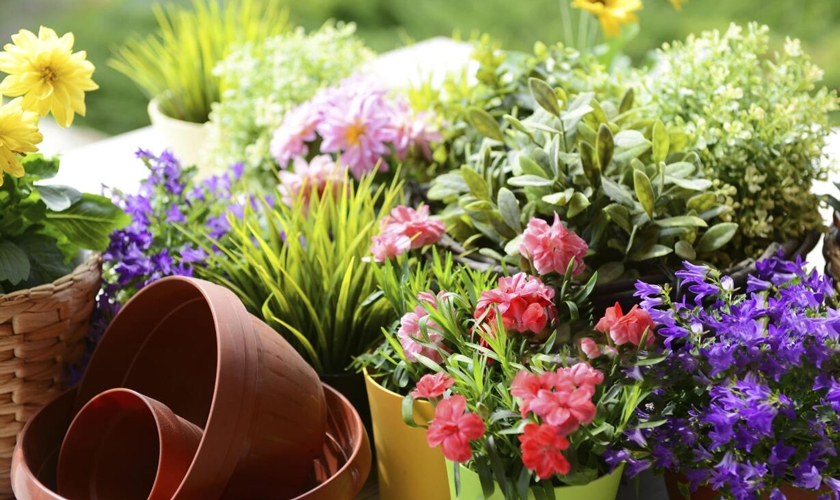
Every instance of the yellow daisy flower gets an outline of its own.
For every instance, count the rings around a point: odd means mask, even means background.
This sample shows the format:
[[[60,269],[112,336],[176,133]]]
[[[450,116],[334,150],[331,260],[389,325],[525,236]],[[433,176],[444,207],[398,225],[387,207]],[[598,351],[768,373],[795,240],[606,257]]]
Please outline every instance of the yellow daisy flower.
[[[40,143],[43,138],[37,127],[38,116],[36,112],[23,109],[22,104],[22,99],[18,98],[0,107],[0,186],[2,186],[5,172],[15,177],[22,177],[25,172],[18,155],[37,152],[36,144]]]
[[[620,33],[620,25],[638,22],[638,19],[634,12],[642,9],[643,5],[641,0],[573,0],[572,6],[592,13],[596,15],[606,36],[618,36]]]
[[[42,116],[52,113],[59,125],[67,127],[72,123],[75,113],[85,116],[84,92],[99,88],[92,79],[94,65],[86,60],[86,51],[73,53],[74,36],[71,32],[59,38],[52,29],[41,27],[38,36],[27,30],[20,30],[18,34],[12,36],[13,43],[4,45],[5,52],[0,53],[0,71],[9,74],[0,84],[0,94],[12,97],[23,96],[23,108],[35,110]]]

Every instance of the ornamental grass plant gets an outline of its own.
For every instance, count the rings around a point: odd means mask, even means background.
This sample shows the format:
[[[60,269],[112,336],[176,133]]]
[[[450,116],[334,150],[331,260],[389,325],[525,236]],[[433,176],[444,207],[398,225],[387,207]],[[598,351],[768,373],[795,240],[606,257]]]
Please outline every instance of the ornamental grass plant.
[[[249,310],[283,335],[320,374],[335,374],[344,372],[355,356],[363,353],[379,339],[381,328],[393,321],[393,313],[388,303],[378,292],[372,265],[366,262],[372,237],[377,233],[380,221],[402,198],[402,185],[398,182],[375,187],[372,174],[357,183],[350,181],[346,169],[342,169],[339,180],[329,179],[321,186],[303,183],[303,189],[291,197],[291,204],[277,203],[261,198],[258,203],[245,205],[241,218],[228,216],[230,229],[225,240],[221,241],[211,235],[195,235],[192,240],[208,255],[205,267],[195,267],[195,275],[227,287],[237,294]]]
[[[627,461],[630,475],[650,467],[683,475],[688,483],[681,488],[687,492],[705,486],[722,498],[743,500],[758,498],[784,500],[783,485],[835,497],[840,493],[840,463],[837,458],[840,432],[840,385],[837,378],[840,324],[837,298],[831,278],[807,271],[804,261],[788,262],[774,257],[757,263],[757,272],[749,276],[745,290],[735,289],[732,279],[709,267],[688,264],[678,274],[682,286],[692,297],[673,302],[669,288],[639,282],[636,290],[642,307],[655,321],[665,361],[654,366],[642,368],[641,374],[661,381],[661,387],[638,412],[643,424],[627,432],[625,443],[608,454],[613,462]]]
[[[219,101],[222,95],[224,79],[215,69],[237,46],[250,43],[262,43],[265,39],[287,31],[288,14],[279,0],[194,0],[189,8],[173,4],[163,6],[156,3],[153,8],[159,25],[158,32],[144,37],[136,36],[127,40],[124,46],[117,50],[109,65],[135,82],[150,99],[157,98],[161,111],[168,117],[201,124],[208,120],[212,104]]]

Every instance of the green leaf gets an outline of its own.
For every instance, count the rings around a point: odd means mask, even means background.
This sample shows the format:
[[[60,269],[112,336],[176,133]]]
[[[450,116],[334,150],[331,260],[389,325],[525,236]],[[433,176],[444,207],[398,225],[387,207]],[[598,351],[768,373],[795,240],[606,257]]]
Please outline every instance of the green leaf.
[[[655,164],[659,164],[660,162],[664,162],[668,154],[670,146],[670,137],[667,130],[664,125],[660,120],[657,120],[654,125],[652,134],[653,146],[652,158]]]
[[[519,154],[518,159],[519,165],[523,174],[530,175],[534,175],[545,178],[548,178],[548,174],[538,163],[528,156],[523,154]]]
[[[55,177],[59,170],[59,159],[46,159],[40,155],[27,155],[22,161],[26,173],[24,178],[31,181],[44,180]]]
[[[504,136],[498,122],[486,111],[477,107],[473,107],[468,110],[468,119],[475,128],[477,132],[483,136],[502,142],[504,142]]]
[[[464,180],[463,176],[458,172],[451,172],[440,175],[433,180],[429,191],[427,195],[430,200],[443,200],[455,196],[457,196],[469,191],[469,187]]]
[[[615,203],[605,206],[604,211],[610,219],[626,232],[630,234],[632,230],[632,223],[631,225],[629,210],[623,205]]]
[[[536,78],[529,78],[528,83],[531,94],[538,105],[553,115],[559,117],[562,111],[559,104],[558,100],[553,88],[544,81]]]
[[[634,101],[635,94],[633,88],[631,88],[623,95],[619,108],[619,114],[624,114],[632,108]]]
[[[601,170],[596,166],[597,161],[595,148],[589,142],[580,142],[580,155],[581,165],[587,178],[592,185],[596,186],[600,184]]]
[[[634,183],[634,187],[637,197],[643,208],[649,217],[653,218],[653,214],[655,206],[656,200],[650,180],[644,172],[635,169],[633,173]]]
[[[661,227],[708,227],[708,224],[701,218],[694,216],[677,216],[656,220],[654,222]]]
[[[625,162],[640,156],[648,150],[651,146],[651,142],[646,139],[643,134],[635,130],[627,130],[618,132],[614,137],[615,151],[612,159],[617,162]]]
[[[602,123],[599,128],[596,147],[598,156],[599,164],[602,171],[606,169],[612,159],[614,152],[614,140],[612,132],[608,125]]]
[[[460,170],[463,179],[467,185],[471,194],[476,198],[480,200],[487,201],[491,200],[488,186],[484,178],[477,172],[468,166],[466,165],[462,165]]]
[[[609,262],[602,265],[597,269],[598,278],[596,283],[600,284],[610,282],[620,278],[623,274],[625,269],[623,263],[619,262]]]
[[[665,174],[665,182],[676,185],[684,189],[696,191],[704,191],[708,189],[712,186],[712,182],[705,179],[683,179]]]
[[[608,177],[602,177],[602,186],[606,195],[613,201],[614,201],[631,208],[635,208],[635,202],[630,191],[623,185],[617,183]]]
[[[681,240],[676,243],[674,248],[675,252],[679,257],[693,262],[696,258],[696,253],[690,242],[683,240]]]
[[[692,163],[684,161],[669,164],[665,166],[665,173],[670,176],[680,178],[685,178],[689,176],[695,172],[696,166]]]
[[[513,192],[506,188],[502,187],[499,191],[497,198],[500,213],[505,223],[512,229],[518,232],[521,228],[521,213],[518,200],[516,198]]]
[[[414,397],[411,395],[407,395],[402,399],[401,409],[401,413],[403,420],[406,425],[410,427],[415,428],[419,427],[415,421],[414,416]]]
[[[565,206],[571,198],[575,192],[573,188],[568,188],[563,191],[550,194],[542,197],[542,201],[554,205],[561,206]]]
[[[69,241],[82,248],[98,251],[104,251],[108,246],[110,233],[115,229],[123,227],[130,222],[130,217],[105,197],[91,194],[84,194],[81,200],[62,212],[48,211],[46,215],[47,222],[67,237]]]
[[[70,187],[64,186],[37,186],[36,184],[35,188],[47,208],[53,211],[58,212],[64,211],[73,204],[78,202],[82,198],[82,193]]]
[[[508,114],[506,114],[502,117],[507,121],[516,129],[524,133],[533,139],[533,134],[521,121],[514,117]]]
[[[0,241],[0,282],[7,281],[15,285],[28,278],[30,274],[30,261],[25,252],[13,242],[7,240],[5,241]]]
[[[691,210],[694,210],[700,213],[704,212],[713,208],[717,200],[716,196],[712,193],[705,192],[691,197],[687,202],[686,206]]]
[[[738,228],[738,223],[724,222],[715,225],[708,229],[695,246],[695,250],[699,253],[704,253],[714,251],[720,249],[732,239],[736,233]]]
[[[645,251],[635,253],[630,255],[629,259],[633,261],[644,261],[668,255],[674,252],[672,248],[659,244],[655,244]]]
[[[590,206],[590,202],[583,194],[579,192],[575,192],[570,200],[566,216],[569,218],[573,218],[582,212]]]
[[[533,186],[534,187],[545,187],[553,185],[554,181],[533,175],[524,175],[511,178],[508,180],[508,184],[512,186],[521,187]]]

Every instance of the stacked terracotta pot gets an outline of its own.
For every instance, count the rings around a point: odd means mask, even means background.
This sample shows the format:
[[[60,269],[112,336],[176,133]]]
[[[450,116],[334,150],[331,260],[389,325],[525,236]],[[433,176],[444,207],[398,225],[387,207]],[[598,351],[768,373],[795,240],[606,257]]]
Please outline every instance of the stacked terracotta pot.
[[[124,307],[106,332],[79,387],[59,397],[33,418],[21,435],[13,460],[12,483],[18,499],[155,499],[351,499],[360,490],[370,470],[370,445],[358,415],[343,397],[320,382],[315,372],[280,335],[251,315],[231,292],[211,283],[185,278],[166,278],[144,289]]]

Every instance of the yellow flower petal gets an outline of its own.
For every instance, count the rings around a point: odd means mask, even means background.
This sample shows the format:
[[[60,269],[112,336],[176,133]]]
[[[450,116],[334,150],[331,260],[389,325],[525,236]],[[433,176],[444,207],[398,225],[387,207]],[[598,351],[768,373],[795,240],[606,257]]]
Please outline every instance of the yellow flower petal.
[[[84,92],[99,88],[92,78],[95,67],[87,59],[84,50],[73,54],[72,50],[75,40],[72,32],[59,37],[52,29],[41,26],[37,37],[31,31],[23,30],[12,36],[12,43],[5,46],[5,52],[0,53],[0,70],[9,74],[0,84],[0,94],[13,97],[24,96],[23,106],[43,116],[51,112],[61,126],[69,126],[77,112],[84,114]]]

